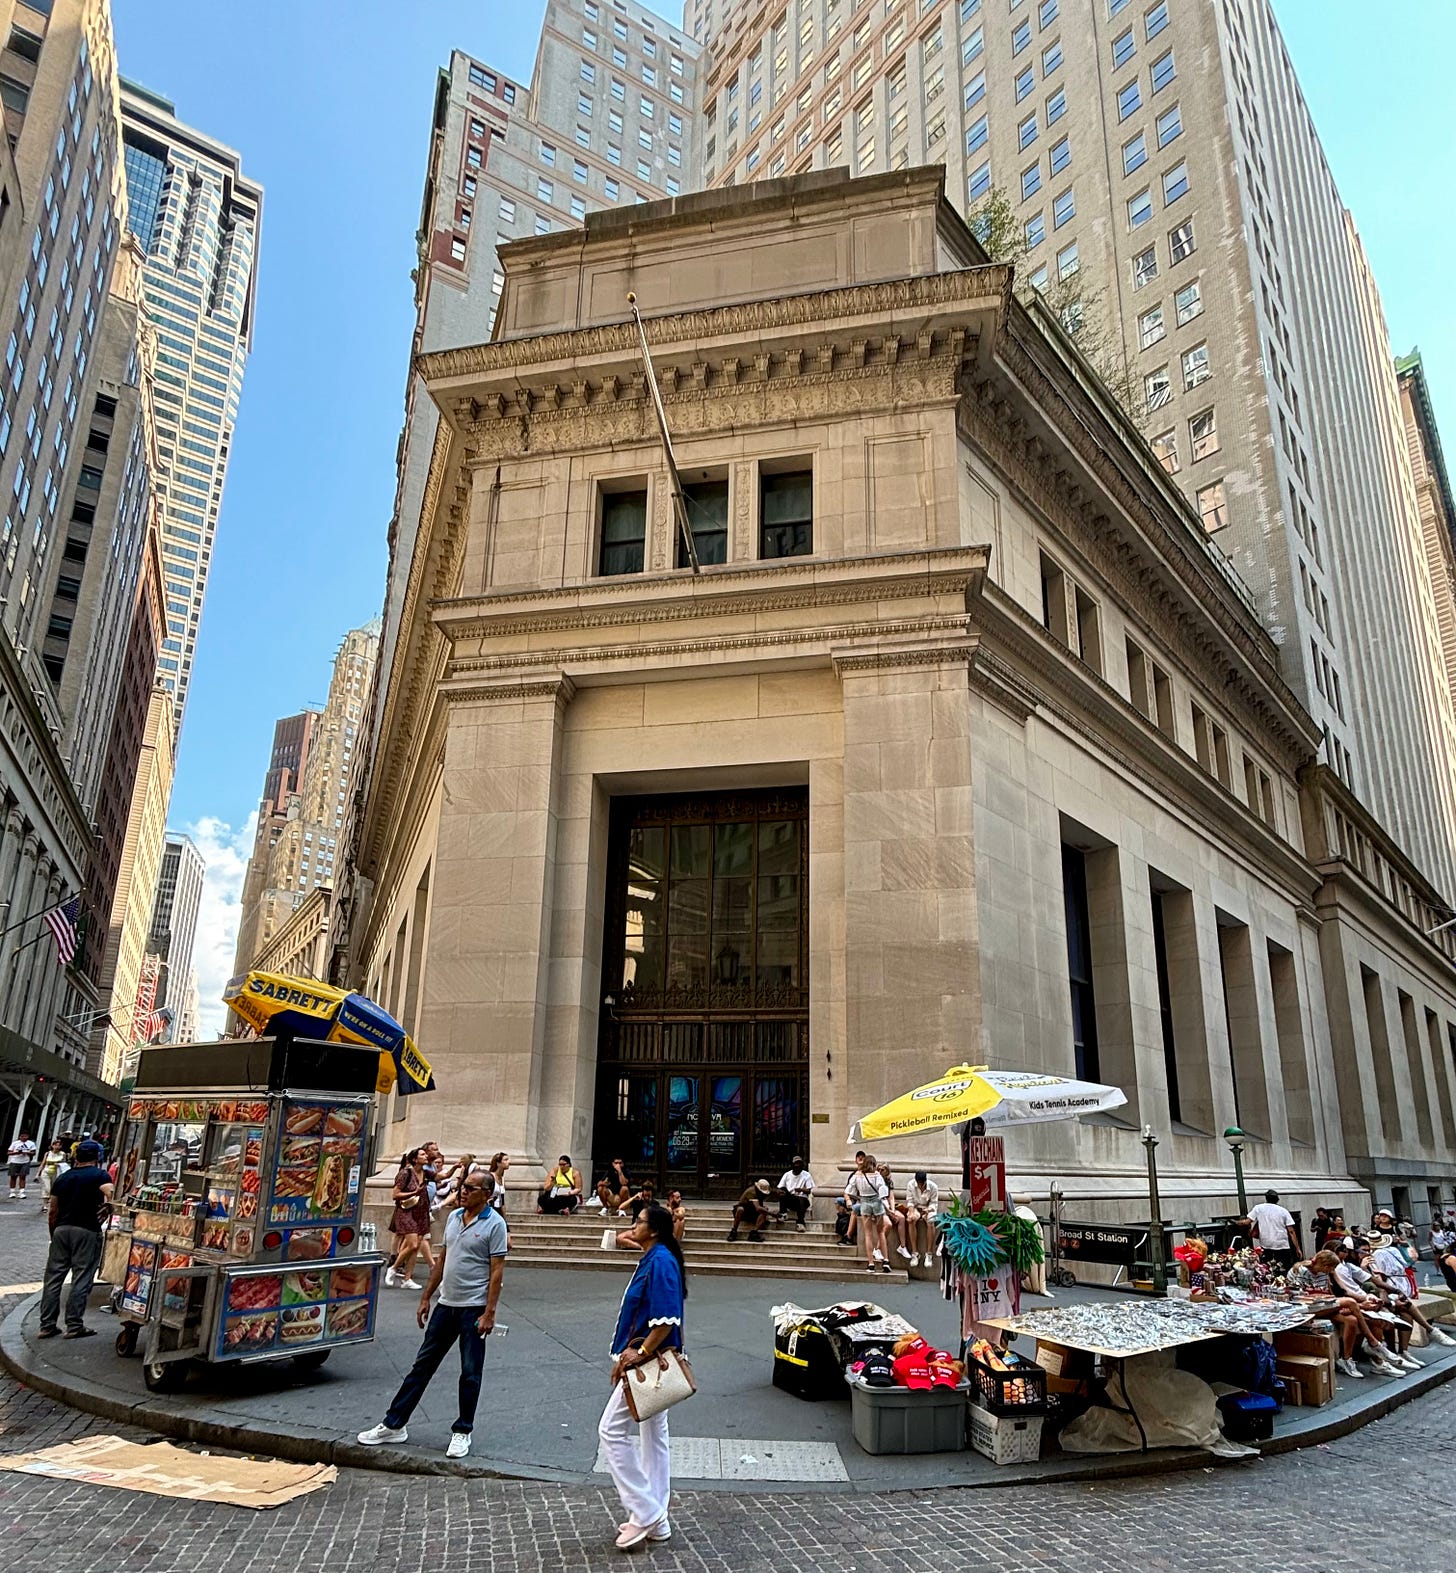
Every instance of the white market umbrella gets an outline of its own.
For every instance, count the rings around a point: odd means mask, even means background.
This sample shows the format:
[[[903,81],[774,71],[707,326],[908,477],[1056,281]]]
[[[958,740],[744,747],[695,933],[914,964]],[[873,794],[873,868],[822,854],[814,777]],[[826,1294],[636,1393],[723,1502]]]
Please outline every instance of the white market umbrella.
[[[1125,1105],[1127,1101],[1124,1091],[1114,1086],[1036,1072],[999,1069],[985,1069],[978,1072],[982,1079],[1001,1094],[1001,1101],[980,1116],[988,1130],[998,1127],[1065,1120],[1088,1114],[1105,1112]]]

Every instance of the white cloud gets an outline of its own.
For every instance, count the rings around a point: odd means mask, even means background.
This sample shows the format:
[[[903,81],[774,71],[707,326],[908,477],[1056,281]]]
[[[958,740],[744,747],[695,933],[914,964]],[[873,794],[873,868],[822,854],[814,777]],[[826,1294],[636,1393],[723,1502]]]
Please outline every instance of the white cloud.
[[[255,810],[238,829],[211,815],[183,827],[198,848],[206,865],[193,958],[199,997],[197,1037],[204,1041],[220,1036],[227,1013],[220,996],[232,974],[244,878],[254,842],[257,815]]]

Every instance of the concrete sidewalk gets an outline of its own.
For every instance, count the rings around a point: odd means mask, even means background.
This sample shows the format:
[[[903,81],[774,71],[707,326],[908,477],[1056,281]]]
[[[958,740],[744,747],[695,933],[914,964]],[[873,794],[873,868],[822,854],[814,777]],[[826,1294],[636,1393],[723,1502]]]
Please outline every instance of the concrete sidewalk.
[[[532,1269],[508,1274],[499,1314],[509,1336],[490,1341],[473,1455],[461,1465],[442,1457],[454,1411],[456,1366],[447,1362],[413,1418],[406,1447],[366,1450],[354,1435],[379,1419],[419,1345],[415,1292],[383,1291],[374,1344],[335,1351],[322,1371],[301,1377],[289,1363],[203,1368],[173,1397],[147,1394],[138,1360],[118,1357],[112,1345],[116,1321],[94,1308],[89,1319],[103,1336],[82,1341],[36,1341],[35,1299],[29,1300],[0,1327],[0,1357],[18,1380],[77,1407],[196,1442],[298,1459],[411,1472],[450,1472],[584,1483],[595,1478],[597,1421],[606,1396],[607,1351],[626,1274]],[[1213,1462],[1202,1452],[1162,1450],[1151,1454],[1072,1458],[1055,1453],[1035,1465],[998,1468],[975,1452],[904,1456],[869,1456],[854,1443],[849,1402],[806,1403],[772,1387],[772,1306],[786,1300],[815,1307],[846,1299],[872,1299],[909,1320],[940,1346],[955,1348],[959,1311],[932,1282],[891,1283],[860,1275],[835,1285],[700,1278],[691,1285],[686,1332],[700,1392],[673,1414],[674,1475],[684,1488],[788,1492],[1000,1485],[1106,1477]],[[1429,1369],[1398,1380],[1341,1380],[1334,1402],[1319,1409],[1285,1409],[1266,1453],[1337,1437],[1456,1374],[1456,1350],[1438,1347],[1416,1353]],[[1103,1291],[1081,1288],[1059,1292],[1058,1301],[1122,1298]]]

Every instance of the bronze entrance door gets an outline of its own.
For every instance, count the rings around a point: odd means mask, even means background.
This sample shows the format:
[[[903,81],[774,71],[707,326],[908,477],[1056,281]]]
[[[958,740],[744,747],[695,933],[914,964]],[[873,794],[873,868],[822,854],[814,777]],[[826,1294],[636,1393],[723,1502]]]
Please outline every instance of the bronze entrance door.
[[[593,1154],[593,1180],[620,1156],[631,1179],[700,1196],[737,1195],[752,1177],[776,1180],[796,1151],[804,1151],[809,1123],[807,945],[808,847],[807,790],[786,788],[766,791],[615,800],[611,815]]]

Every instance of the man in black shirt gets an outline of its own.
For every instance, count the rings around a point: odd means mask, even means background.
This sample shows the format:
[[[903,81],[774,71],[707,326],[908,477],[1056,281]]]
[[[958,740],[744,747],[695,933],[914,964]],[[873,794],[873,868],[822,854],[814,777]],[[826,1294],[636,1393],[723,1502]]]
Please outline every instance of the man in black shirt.
[[[51,1244],[44,1274],[39,1338],[57,1337],[62,1287],[68,1272],[73,1283],[66,1307],[67,1339],[95,1336],[95,1330],[84,1325],[84,1313],[100,1260],[102,1241],[102,1220],[108,1208],[113,1187],[107,1170],[101,1166],[102,1150],[98,1143],[83,1140],[76,1149],[77,1166],[55,1179],[49,1205]]]

